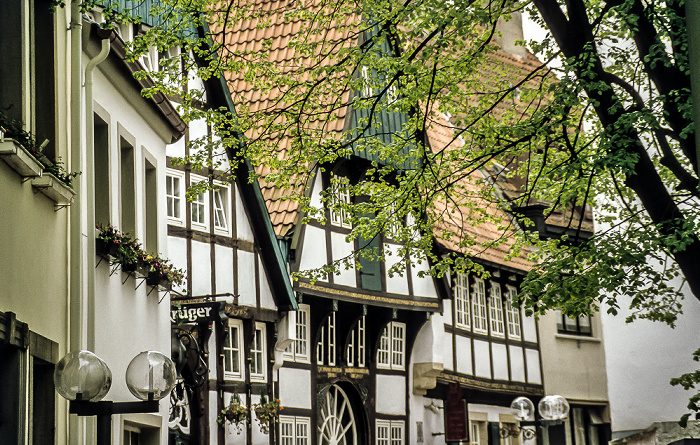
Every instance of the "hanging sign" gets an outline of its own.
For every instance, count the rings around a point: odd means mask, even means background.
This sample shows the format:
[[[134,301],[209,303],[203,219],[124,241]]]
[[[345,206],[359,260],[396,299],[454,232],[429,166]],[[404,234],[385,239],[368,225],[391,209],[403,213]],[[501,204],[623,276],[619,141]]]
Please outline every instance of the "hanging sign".
[[[208,303],[201,303],[181,304],[177,306],[171,306],[171,313],[170,317],[172,323],[194,323],[216,321],[220,320],[220,302],[210,302]]]
[[[445,425],[446,423],[445,438],[446,442],[468,441],[468,424],[466,400],[462,398],[462,388],[458,383],[452,382],[448,386],[447,397],[445,403]]]

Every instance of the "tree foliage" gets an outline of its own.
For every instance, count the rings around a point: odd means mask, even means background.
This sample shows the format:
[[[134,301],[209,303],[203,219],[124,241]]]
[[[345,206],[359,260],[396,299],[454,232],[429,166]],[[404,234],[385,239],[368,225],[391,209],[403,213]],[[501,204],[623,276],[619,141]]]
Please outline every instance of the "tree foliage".
[[[310,174],[362,150],[373,160],[361,177],[337,185],[356,197],[368,197],[348,205],[325,196],[326,206],[343,207],[353,224],[351,237],[369,238],[390,226],[413,258],[428,258],[435,275],[454,268],[484,272],[472,258],[481,250],[505,248],[513,259],[528,254],[533,264],[518,299],[536,314],[557,306],[570,315],[601,309],[615,314],[622,301],[629,301],[633,316],[673,323],[681,310],[682,289],[668,284],[678,277],[700,299],[699,189],[692,112],[684,0],[449,0],[301,0],[266,3],[251,1],[161,0],[156,14],[167,19],[133,42],[134,56],[153,43],[163,50],[178,44],[184,49],[176,59],[164,59],[165,70],[155,73],[157,88],[180,98],[185,119],[207,119],[217,131],[215,137],[197,142],[189,161],[196,166],[216,166],[219,151],[247,158],[264,173],[264,183],[288,190],[285,199],[296,201],[307,218],[324,216],[302,192]],[[519,13],[529,16],[549,32],[545,40],[529,43],[537,57],[511,64],[494,43],[499,37],[498,22]],[[517,230],[508,213],[484,211],[489,208],[511,209],[544,202],[546,216],[561,215],[570,235],[544,240],[527,230]],[[177,73],[195,71],[203,78],[227,75],[237,115],[201,106],[201,91],[187,88],[188,80]],[[445,238],[471,256],[437,254],[432,241],[434,236]],[[402,115],[402,126],[387,137],[378,125],[385,113]],[[484,242],[467,229],[485,224],[500,228],[503,235]],[[583,237],[583,212],[595,208],[597,229],[592,238]],[[270,30],[256,47],[240,43],[243,30]],[[428,143],[430,133],[449,133],[451,142],[438,146]],[[338,125],[351,107],[359,117],[353,126]],[[295,30],[281,40],[274,32],[281,23]],[[518,185],[504,194],[503,183]]]

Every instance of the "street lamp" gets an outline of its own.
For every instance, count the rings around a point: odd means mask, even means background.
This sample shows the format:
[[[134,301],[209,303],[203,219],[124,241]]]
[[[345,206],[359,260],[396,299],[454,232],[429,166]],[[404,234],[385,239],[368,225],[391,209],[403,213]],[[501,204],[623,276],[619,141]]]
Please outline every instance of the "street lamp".
[[[59,361],[54,372],[54,384],[59,394],[71,402],[69,412],[82,416],[97,416],[97,445],[111,445],[111,418],[113,414],[157,412],[159,408],[159,400],[167,396],[175,385],[176,375],[175,365],[167,356],[155,351],[145,351],[137,355],[128,366],[126,374],[126,383],[131,393],[142,401],[136,402],[114,402],[101,400],[111,388],[112,376],[111,371],[104,361],[90,351],[80,350],[68,354]]]
[[[516,436],[522,433],[524,439],[533,439],[536,435],[534,428],[524,428],[530,426],[547,426],[559,424],[568,417],[570,407],[568,401],[562,396],[558,395],[544,396],[538,404],[538,411],[542,419],[538,421],[534,420],[535,408],[533,402],[526,397],[518,397],[512,401],[510,408],[513,415],[520,423],[520,427],[505,427],[501,428],[500,433],[502,437]]]

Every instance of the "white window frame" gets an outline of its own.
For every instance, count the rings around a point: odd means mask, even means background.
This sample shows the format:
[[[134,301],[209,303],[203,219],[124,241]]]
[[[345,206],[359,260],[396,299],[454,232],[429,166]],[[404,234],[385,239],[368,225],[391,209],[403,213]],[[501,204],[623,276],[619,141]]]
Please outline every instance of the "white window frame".
[[[343,208],[337,209],[337,210],[333,208],[336,204],[341,203],[349,204],[351,200],[349,190],[341,190],[338,183],[342,182],[345,186],[348,179],[340,176],[331,175],[331,183],[329,200],[330,206],[329,205],[330,221],[331,225],[338,227],[347,228],[351,229],[352,227],[349,216]]]
[[[457,327],[465,329],[470,329],[471,313],[470,309],[469,286],[469,278],[468,274],[458,272],[455,277],[454,293],[455,309],[455,323]]]
[[[491,335],[497,337],[505,337],[505,328],[502,293],[500,284],[492,282],[490,288],[489,303],[490,329]]]
[[[404,445],[405,429],[405,422],[401,420],[381,420],[377,419],[375,423],[376,445]]]
[[[190,207],[190,218],[192,227],[204,231],[208,231],[209,225],[209,201],[208,192],[204,191],[199,194],[189,203]],[[204,221],[194,220],[194,205],[203,207]],[[200,182],[205,179],[202,178],[191,176],[190,182],[190,186]]]
[[[279,416],[279,429],[280,445],[310,445],[311,441],[310,428],[310,418],[306,417],[290,416]],[[288,432],[283,430],[283,425],[291,426],[291,435],[286,433]],[[306,435],[303,430],[305,428]]]
[[[382,369],[402,370],[405,369],[405,354],[406,332],[406,324],[399,322],[389,322],[382,332],[379,341],[379,346],[377,352],[377,368]]]
[[[372,96],[374,94],[372,86],[370,82],[371,82],[370,70],[368,66],[361,66],[361,78],[362,82],[361,93],[361,97],[367,98]]]
[[[241,320],[237,319],[229,319],[228,332],[227,338],[222,348],[223,352],[222,357],[224,364],[223,368],[224,372],[224,378],[227,379],[242,380],[244,375],[243,370],[244,362],[243,358],[244,354],[243,341],[243,324]],[[237,352],[238,360],[237,358],[238,371],[227,370],[227,364],[232,365],[234,361],[233,356],[234,352]],[[231,360],[227,361],[225,353],[227,351],[231,351]],[[236,349],[233,345],[234,336],[238,346]]]
[[[167,169],[166,174],[166,213],[168,222],[180,226],[184,226],[185,220],[185,191],[183,186],[184,184],[184,173]],[[172,190],[172,194],[168,192],[169,186],[168,181],[172,179],[171,187],[174,188],[176,179],[178,184],[178,190]],[[170,214],[171,204],[171,201],[173,210],[177,208],[178,217]]]
[[[250,377],[251,381],[266,381],[267,374],[266,333],[266,327],[265,323],[259,322],[255,322],[255,328],[251,337],[250,352],[251,356],[250,369]],[[259,335],[260,339],[260,349],[256,348],[256,339]],[[259,357],[259,362],[262,369],[258,371],[256,364]]]
[[[475,277],[473,286],[472,300],[472,328],[475,333],[487,334],[488,330],[487,307],[486,301],[485,284],[483,279]]]
[[[513,306],[512,301],[517,294],[517,290],[514,286],[508,285],[506,287],[507,291],[506,312],[508,338],[517,340],[521,339],[522,331],[520,320],[520,308],[517,306]]]
[[[213,222],[215,233],[226,236],[230,235],[231,227],[231,197],[231,187],[225,184],[216,182],[215,184],[218,188],[212,191],[212,201],[214,213],[214,220]],[[217,223],[218,216],[218,212],[221,212],[224,220],[224,224]],[[217,195],[221,201],[221,206],[220,208],[217,202]]]
[[[365,326],[366,320],[366,316],[363,315],[356,323],[352,330],[351,329],[350,338],[346,350],[346,357],[347,365],[352,367],[356,366],[361,368],[366,366],[365,358],[366,346],[366,331]]]
[[[329,366],[335,366],[336,348],[336,313],[334,310],[329,316],[327,320],[327,331],[328,335],[327,350],[327,362]]]
[[[471,421],[470,423],[470,427],[469,444],[472,445],[481,445],[480,442],[480,424],[483,422],[477,421]]]
[[[310,328],[310,306],[306,304],[299,304],[296,313],[295,335],[295,339],[289,347],[285,351],[285,357],[293,361],[303,363],[309,363],[310,357],[310,340],[309,336]]]

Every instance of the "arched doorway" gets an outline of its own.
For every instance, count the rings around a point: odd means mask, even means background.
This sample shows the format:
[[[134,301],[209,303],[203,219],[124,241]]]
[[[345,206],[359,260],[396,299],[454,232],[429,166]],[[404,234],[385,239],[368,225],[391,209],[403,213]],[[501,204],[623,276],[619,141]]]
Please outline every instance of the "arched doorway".
[[[354,390],[348,385],[336,383],[330,385],[320,394],[319,401],[318,438],[318,445],[361,445],[365,443],[364,424],[364,417],[354,401],[355,397],[349,392]]]

